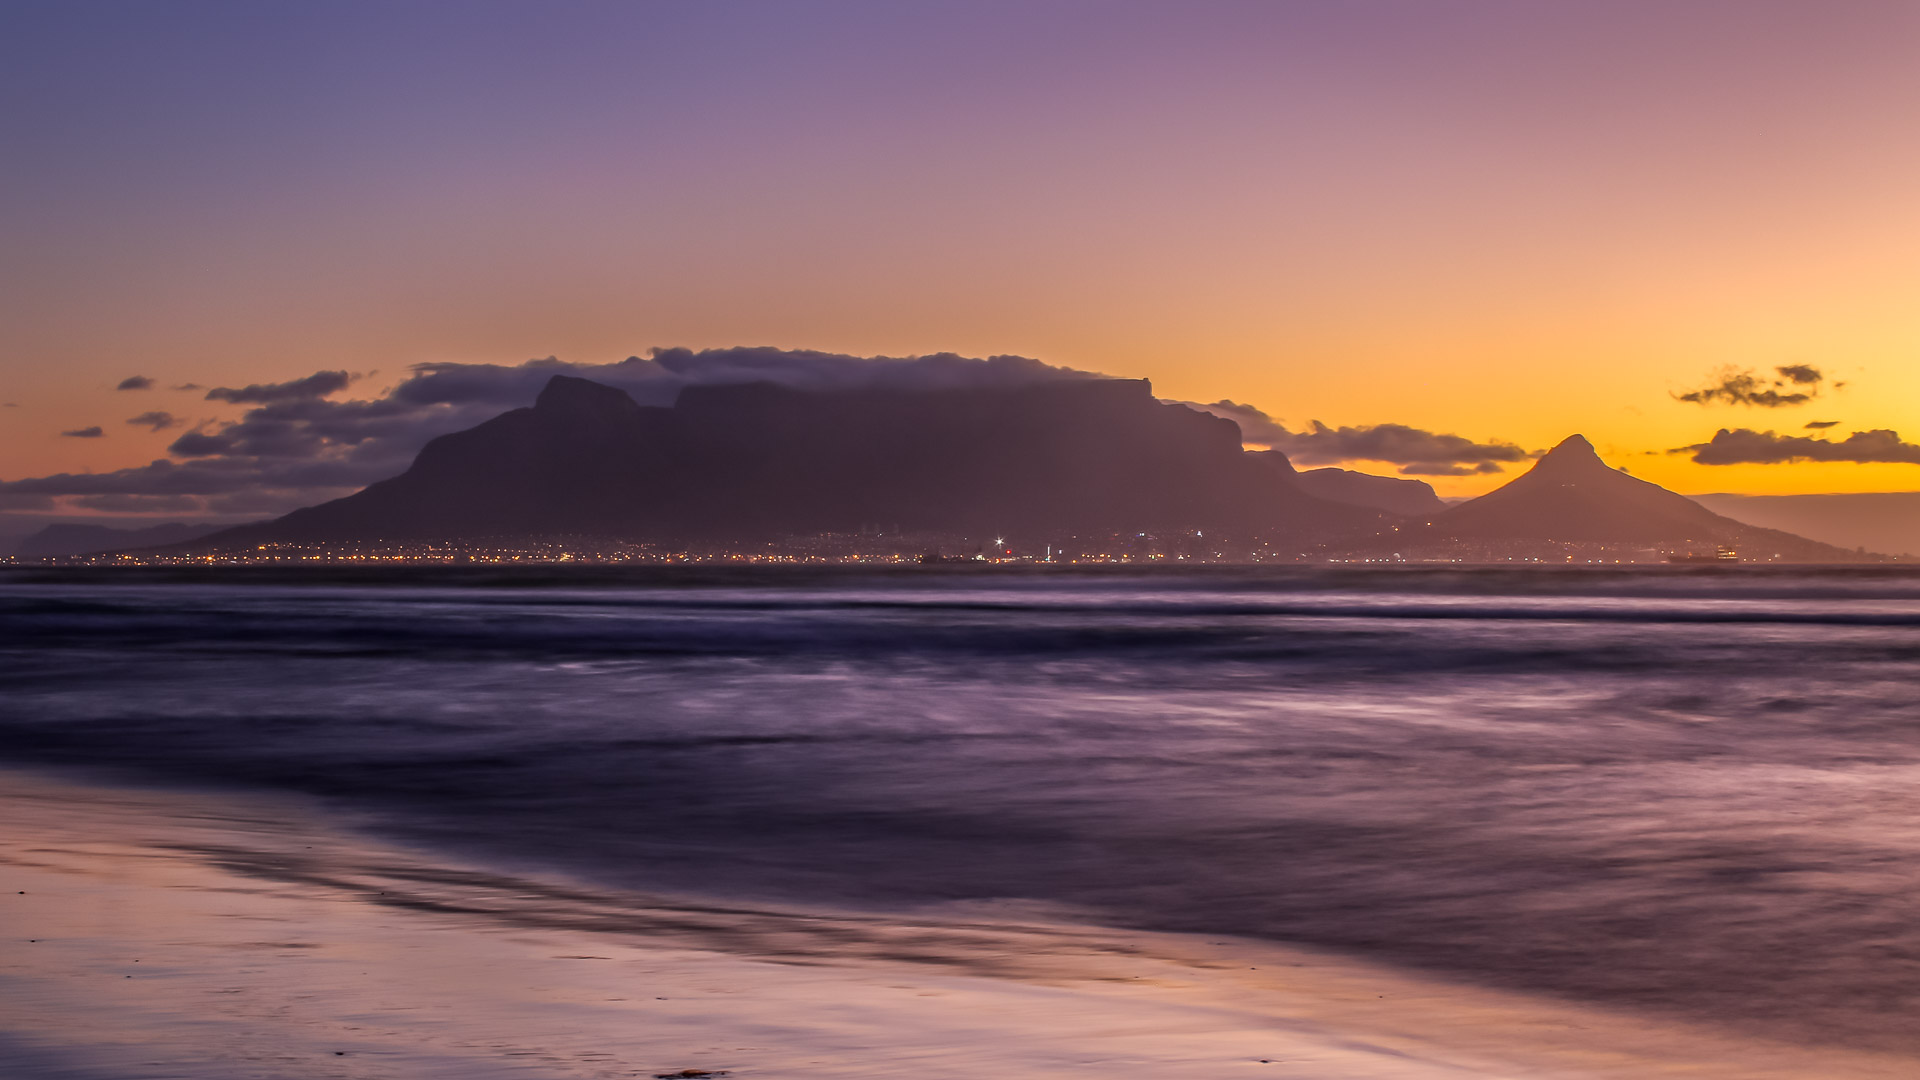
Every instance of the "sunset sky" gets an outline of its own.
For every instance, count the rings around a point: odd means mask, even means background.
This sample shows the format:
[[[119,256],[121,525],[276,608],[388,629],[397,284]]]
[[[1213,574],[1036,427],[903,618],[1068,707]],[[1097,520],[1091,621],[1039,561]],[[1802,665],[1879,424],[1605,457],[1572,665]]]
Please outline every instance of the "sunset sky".
[[[0,4],[0,482],[183,460],[177,440],[242,418],[259,400],[207,400],[207,392],[348,372],[331,401],[377,400],[419,364],[609,363],[659,347],[767,346],[867,356],[1008,355],[1152,381],[1163,399],[1251,404],[1294,431],[1390,424],[1533,451],[1584,431],[1610,462],[1685,493],[1920,490],[1920,43],[1920,3],[1608,2],[802,3],[773,3],[491,4]],[[187,512],[194,494],[75,503],[0,484],[0,509]],[[1490,490],[1525,464],[1430,480],[1447,496]],[[1725,428],[1732,465],[1697,464],[1691,450]],[[1393,475],[1409,462],[1351,460],[1351,466]]]

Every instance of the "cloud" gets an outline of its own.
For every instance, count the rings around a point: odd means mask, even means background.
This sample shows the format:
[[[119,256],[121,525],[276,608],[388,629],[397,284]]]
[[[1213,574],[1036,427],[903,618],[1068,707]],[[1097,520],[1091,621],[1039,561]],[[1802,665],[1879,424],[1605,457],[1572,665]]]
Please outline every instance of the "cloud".
[[[1769,464],[1800,462],[1901,463],[1920,464],[1920,445],[1904,442],[1896,431],[1882,429],[1855,432],[1838,441],[1741,429],[1720,429],[1708,442],[1676,448],[1667,452],[1674,454],[1691,454],[1693,462],[1706,465]]]
[[[202,385],[195,383],[190,382],[170,387],[175,391],[198,391],[203,389]]]
[[[332,489],[357,487],[389,475],[356,468],[350,463],[333,461],[285,462],[262,466],[244,459],[222,459],[178,463],[160,458],[144,466],[98,473],[69,473],[0,483],[0,491],[31,494],[68,495],[121,494],[227,494],[250,489]]]
[[[403,471],[422,447],[434,437],[474,426],[509,409],[530,405],[553,374],[575,375],[624,389],[643,405],[668,406],[685,386],[763,381],[816,389],[984,387],[1103,377],[1012,355],[975,359],[950,354],[897,358],[755,348],[707,350],[663,349],[610,364],[571,364],[550,357],[513,365],[438,363],[416,365],[402,382],[374,400],[328,400],[355,378],[344,372],[323,372],[286,383],[215,389],[208,398],[253,405],[236,421],[207,423],[177,435],[164,458],[147,465],[104,473],[64,474],[0,482],[0,498],[73,502],[115,496],[123,506],[133,497],[174,498],[180,511],[263,516],[341,496]],[[168,414],[155,412],[129,421],[155,426]]]
[[[130,425],[149,427],[152,431],[156,432],[183,425],[184,421],[167,412],[155,410],[147,412],[128,419],[124,422]]]
[[[1243,442],[1269,446],[1276,446],[1294,437],[1293,433],[1263,411],[1254,406],[1225,399],[1210,404],[1186,403],[1192,408],[1234,421],[1240,427]]]
[[[1841,421],[1809,421],[1804,426],[1805,429],[1816,430],[1821,430],[1830,428],[1838,425]]]
[[[783,350],[761,347],[695,351],[679,348],[653,350],[650,360],[664,371],[691,384],[730,384],[771,381],[798,388],[815,390],[873,388],[935,390],[1020,385],[1066,379],[1101,378],[1095,374],[1052,366],[1031,358],[1007,354],[979,359],[944,353],[901,358],[889,357],[860,358],[808,350]]]
[[[167,511],[258,515],[275,514],[349,494],[369,483],[401,471],[393,466],[357,466],[350,462],[285,462],[262,466],[244,458],[177,463],[162,459],[144,466],[101,473],[60,474],[0,483],[0,506],[15,503],[36,508],[133,506],[140,499],[168,498]]]
[[[228,453],[234,446],[234,441],[224,435],[225,428],[215,428],[208,430],[204,428],[179,436],[167,449],[172,456],[189,458],[218,456]]]
[[[124,379],[116,386],[116,390],[122,391],[151,389],[155,381],[146,376],[134,375]]]
[[[278,516],[313,501],[312,497],[300,498],[300,493],[288,493],[260,490],[247,490],[225,494],[200,497],[204,513],[223,516],[245,515],[256,518]],[[342,495],[351,493],[351,488],[338,493]]]
[[[1294,432],[1251,405],[1225,400],[1209,404],[1189,404],[1194,408],[1235,421],[1241,428],[1243,441],[1282,450],[1295,464],[1316,465],[1355,461],[1380,461],[1400,465],[1406,475],[1466,475],[1501,471],[1501,463],[1524,461],[1533,456],[1515,444],[1497,441],[1481,443],[1457,435],[1435,433],[1399,424],[1332,427],[1314,420],[1309,431]]]
[[[1804,363],[1775,367],[1772,377],[1732,367],[1722,369],[1708,386],[1691,392],[1672,395],[1679,401],[1703,405],[1718,403],[1745,405],[1751,407],[1777,408],[1803,404],[1818,396],[1825,376],[1819,369]],[[1836,390],[1845,383],[1834,383]]]
[[[684,386],[765,382],[812,390],[842,390],[867,388],[940,389],[1022,385],[1035,382],[1102,377],[1093,373],[1052,366],[1026,357],[1002,355],[978,360],[947,353],[908,357],[862,357],[806,350],[782,350],[769,347],[745,347],[696,351],[667,347],[605,365],[576,365],[550,357],[512,366],[451,363],[415,364],[412,376],[390,392],[392,398],[417,404],[491,404],[507,408],[529,403],[556,373],[581,377],[625,390],[641,405],[670,406]]]
[[[185,495],[146,495],[109,494],[74,498],[71,503],[74,507],[98,512],[139,514],[158,513],[200,513],[205,509],[203,501],[197,497]]]
[[[1498,473],[1502,471],[1502,466],[1492,462],[1481,462],[1472,466],[1445,464],[1428,464],[1416,463],[1403,466],[1398,470],[1400,474],[1411,476],[1465,476],[1481,474]]]
[[[104,432],[101,426],[96,425],[88,427],[60,432],[63,437],[89,439],[95,439],[104,437]]]
[[[301,379],[275,384],[254,384],[240,388],[217,387],[207,392],[204,399],[241,403],[265,403],[326,397],[345,388],[358,377],[345,371],[322,371]]]

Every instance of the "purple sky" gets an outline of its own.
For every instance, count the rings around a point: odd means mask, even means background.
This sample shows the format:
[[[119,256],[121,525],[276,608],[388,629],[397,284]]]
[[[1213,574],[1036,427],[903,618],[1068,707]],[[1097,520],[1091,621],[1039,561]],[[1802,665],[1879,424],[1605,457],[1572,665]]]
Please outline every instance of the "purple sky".
[[[1686,491],[1886,490],[1917,487],[1904,461],[1699,461],[1674,449],[1707,444],[1719,428],[1839,441],[1862,431],[1920,440],[1920,10],[1906,3],[1344,2],[1317,3],[0,4],[0,401],[0,481],[146,466],[191,429],[216,433],[247,407],[172,388],[284,383],[332,370],[357,375],[341,398],[379,399],[420,363],[613,363],[656,347],[770,346],[862,355],[1017,354],[1068,367],[1150,378],[1165,397],[1249,403],[1294,429],[1391,424],[1538,449],[1578,430],[1646,477]],[[1789,408],[1675,400],[1726,373],[1818,367],[1820,395]],[[1487,474],[1435,481],[1467,495],[1506,478]]]

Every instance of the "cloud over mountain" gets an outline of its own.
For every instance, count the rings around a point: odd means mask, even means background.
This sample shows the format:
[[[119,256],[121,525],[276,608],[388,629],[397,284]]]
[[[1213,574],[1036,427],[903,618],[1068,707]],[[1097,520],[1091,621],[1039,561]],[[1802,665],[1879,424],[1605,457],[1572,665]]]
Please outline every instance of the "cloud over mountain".
[[[567,363],[550,357],[512,366],[481,364],[441,363],[414,365],[412,378],[395,388],[391,397],[416,404],[454,404],[487,403],[510,408],[530,402],[553,375],[571,375],[618,387],[643,405],[670,405],[684,386],[765,382],[809,390],[870,388],[939,389],[1017,385],[1058,379],[1101,378],[1097,374],[1053,366],[1030,358],[1007,355],[978,359],[946,353],[909,357],[863,357],[807,350],[783,350],[767,347],[743,347],[695,351],[682,348],[655,348],[649,355],[601,365]]]
[[[1768,408],[1788,407],[1803,404],[1818,396],[1825,381],[1825,375],[1821,370],[1806,364],[1777,366],[1771,376],[1731,367],[1722,369],[1710,384],[1697,390],[1672,395],[1679,401],[1703,405],[1719,403]],[[1833,383],[1836,390],[1845,383]]]
[[[1708,442],[1671,449],[1671,454],[1691,454],[1691,460],[1702,465],[1779,464],[1797,462],[1903,463],[1920,464],[1920,445],[1904,442],[1896,431],[1883,429],[1855,432],[1838,441],[1748,429],[1726,429],[1722,428]]]
[[[1380,461],[1399,465],[1402,475],[1453,476],[1500,472],[1504,463],[1525,461],[1533,456],[1515,444],[1497,441],[1479,442],[1457,435],[1431,432],[1401,424],[1332,427],[1316,420],[1307,431],[1293,432],[1254,406],[1224,400],[1209,404],[1192,404],[1196,408],[1234,421],[1240,425],[1244,441],[1279,449],[1297,464],[1318,465],[1352,461]]]
[[[471,427],[509,409],[530,405],[553,374],[575,375],[624,389],[641,405],[670,406],[685,386],[761,382],[811,389],[984,387],[1103,377],[1014,355],[975,359],[947,353],[912,357],[863,357],[814,351],[746,348],[700,350],[668,348],[609,364],[574,364],[547,357],[516,365],[437,363],[416,365],[400,384],[373,400],[331,400],[357,378],[346,371],[324,371],[286,382],[211,389],[206,399],[252,405],[237,421],[206,423],[182,434],[168,447],[168,457],[143,466],[101,473],[67,474],[0,482],[0,503],[42,506],[59,499],[100,509],[247,514],[276,513],[345,494],[403,471],[423,445],[435,437]],[[128,420],[160,430],[180,425],[176,417],[156,411]]]

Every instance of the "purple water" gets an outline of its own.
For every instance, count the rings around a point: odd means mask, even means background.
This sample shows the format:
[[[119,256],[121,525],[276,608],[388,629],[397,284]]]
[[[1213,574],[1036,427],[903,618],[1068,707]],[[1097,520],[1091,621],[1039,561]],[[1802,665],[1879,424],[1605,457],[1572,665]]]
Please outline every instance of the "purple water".
[[[1859,1045],[1920,1046],[1911,1021],[1920,999],[1920,576],[1873,570],[1785,571],[1705,568],[1625,572],[1287,570],[1004,575],[952,573],[263,580],[15,579],[0,584],[0,761],[100,769],[135,781],[309,792],[388,835],[478,858],[558,869],[613,885],[893,909],[951,900],[1017,898],[1067,905],[1108,924],[1303,942],[1476,980]]]

